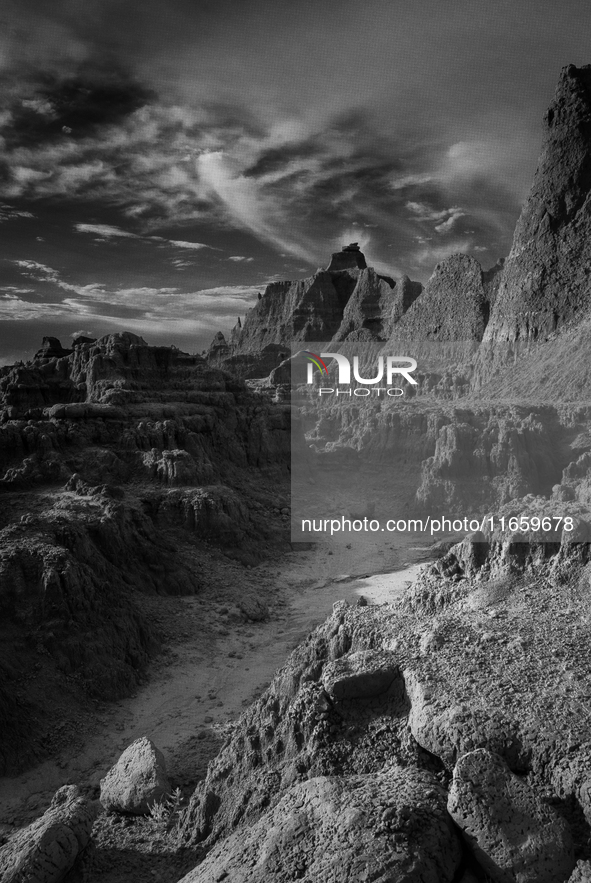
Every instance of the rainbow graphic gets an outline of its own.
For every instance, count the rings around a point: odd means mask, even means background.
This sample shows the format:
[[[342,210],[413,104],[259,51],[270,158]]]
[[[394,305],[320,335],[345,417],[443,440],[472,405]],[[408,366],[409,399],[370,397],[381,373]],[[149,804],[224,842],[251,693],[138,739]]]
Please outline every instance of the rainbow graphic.
[[[322,374],[323,370],[328,376],[328,369],[325,363],[320,356],[312,352],[308,351],[304,351],[309,362],[313,363],[319,370]]]

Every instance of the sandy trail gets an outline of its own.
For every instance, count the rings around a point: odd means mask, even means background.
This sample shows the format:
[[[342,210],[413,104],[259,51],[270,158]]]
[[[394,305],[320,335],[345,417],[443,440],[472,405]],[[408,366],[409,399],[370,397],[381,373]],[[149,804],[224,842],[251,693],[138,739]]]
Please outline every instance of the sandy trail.
[[[156,660],[149,673],[149,680],[134,695],[119,702],[106,704],[93,722],[92,733],[88,735],[74,757],[66,748],[61,756],[41,764],[19,776],[0,778],[0,825],[21,825],[43,812],[59,786],[72,782],[95,788],[129,742],[147,734],[165,754],[173,783],[189,791],[203,774],[231,723],[266,687],[293,648],[329,614],[335,601],[343,598],[354,604],[361,594],[371,603],[383,603],[400,595],[419,570],[418,560],[425,560],[425,547],[399,549],[376,560],[375,548],[349,550],[333,546],[318,546],[312,551],[288,555],[273,578],[279,600],[270,621],[258,623],[234,623],[228,628],[221,627],[211,600],[201,597],[162,599],[173,607],[170,615],[178,617],[182,637],[172,647],[165,659]],[[370,574],[371,563],[399,570]]]

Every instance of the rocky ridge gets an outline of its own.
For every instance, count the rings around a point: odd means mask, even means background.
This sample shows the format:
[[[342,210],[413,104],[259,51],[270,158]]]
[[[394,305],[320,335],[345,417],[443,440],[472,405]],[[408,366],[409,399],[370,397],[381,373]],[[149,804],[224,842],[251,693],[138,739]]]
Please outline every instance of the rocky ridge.
[[[420,294],[423,286],[404,276],[397,280],[379,274],[366,264],[365,257],[354,243],[333,254],[329,267],[304,280],[275,282],[269,284],[257,303],[248,313],[243,323],[239,319],[228,340],[219,332],[206,355],[210,364],[225,368],[245,378],[264,378],[288,356],[293,345],[307,341],[386,340],[393,326]]]

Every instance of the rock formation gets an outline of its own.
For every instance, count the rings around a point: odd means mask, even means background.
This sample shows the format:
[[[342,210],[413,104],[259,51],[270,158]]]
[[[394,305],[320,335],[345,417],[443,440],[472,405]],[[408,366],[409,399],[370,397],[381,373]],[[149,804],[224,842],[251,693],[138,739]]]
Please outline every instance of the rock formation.
[[[591,187],[591,66],[570,66],[563,68],[553,100],[544,118],[544,141],[533,184],[516,227],[512,250],[506,262],[503,277],[479,358],[478,374],[480,383],[496,368],[513,358],[516,349],[540,341],[575,318],[579,320],[589,315],[589,300],[591,292],[591,227],[589,202]]]
[[[207,543],[247,563],[268,555],[271,548],[287,548],[288,534],[283,518],[273,514],[287,503],[289,451],[289,409],[262,401],[234,377],[209,366],[205,360],[168,347],[151,347],[135,335],[124,333],[77,345],[70,354],[43,358],[2,370],[0,381],[0,483],[4,513],[0,528],[0,632],[0,772],[12,772],[43,756],[48,732],[60,709],[54,702],[57,691],[74,707],[89,697],[118,698],[136,686],[150,657],[159,647],[159,636],[141,598],[162,594],[195,594],[203,583],[195,542]],[[16,683],[35,671],[34,688],[17,696]]]
[[[479,863],[496,883],[564,883],[575,865],[572,837],[566,821],[551,807],[544,803],[528,785],[510,771],[502,759],[484,749],[479,749],[462,756],[455,767],[448,799],[448,810],[478,859]]]
[[[352,269],[366,269],[367,265],[363,254],[360,249],[358,243],[352,243],[342,248],[341,251],[333,253],[328,267],[326,272],[333,272]]]
[[[222,333],[216,335],[206,355],[208,362],[246,379],[267,378],[289,355],[294,346],[309,341],[386,341],[395,325],[421,293],[422,286],[405,276],[398,280],[379,274],[367,265],[358,245],[354,243],[333,255],[329,267],[304,280],[271,283],[247,315],[243,323],[239,320],[227,342]]]
[[[166,772],[166,765],[163,755],[147,737],[142,737],[128,746],[100,784],[100,800],[103,807],[108,810],[139,815],[147,814],[154,805],[170,794],[171,788]]]
[[[321,270],[313,276],[296,282],[289,281],[272,283],[267,287],[262,298],[248,313],[240,332],[231,339],[240,351],[262,350],[267,344],[289,345],[289,341],[330,340],[339,327],[342,315],[343,305],[330,273]]]
[[[482,268],[475,259],[463,254],[455,254],[438,264],[420,296],[395,326],[391,337],[392,341],[475,341],[481,341],[488,320],[489,306],[484,285]]]
[[[81,795],[77,787],[70,784],[59,789],[55,795],[48,810],[40,819],[16,833],[6,846],[0,849],[0,877],[4,883],[60,883],[82,855],[89,841],[93,823],[97,814],[97,807]]]
[[[345,306],[341,323],[333,339],[340,342],[348,339],[359,340],[382,340],[386,338],[388,329],[392,323],[394,316],[403,312],[403,298],[395,286],[378,275],[373,268],[360,270],[355,287]]]
[[[447,806],[465,836],[466,850],[480,879],[485,871],[496,881],[565,881],[578,858],[587,856],[587,824],[591,817],[588,763],[587,717],[582,699],[589,688],[589,666],[579,653],[590,627],[579,618],[589,607],[587,586],[591,545],[563,539],[538,556],[535,551],[508,545],[493,536],[474,537],[455,547],[435,566],[426,567],[406,598],[381,607],[336,605],[333,615],[295,651],[257,704],[248,709],[196,790],[183,824],[186,839],[217,846],[187,880],[215,880],[215,873],[258,873],[283,881],[281,862],[291,863],[299,847],[309,879],[322,881],[323,844],[330,855],[341,824],[348,831],[345,804],[356,807],[366,790],[396,774],[399,784],[389,790],[391,803],[380,801],[381,823],[366,810],[358,836],[373,826],[377,851],[370,860],[384,861],[381,836],[392,837],[390,849],[401,852],[400,869],[409,861],[410,833],[418,823],[427,844],[429,820],[438,800],[439,784],[451,785]],[[340,816],[326,832],[314,809],[317,795],[333,788]],[[452,867],[426,871],[424,879],[445,879]],[[409,798],[417,776],[425,778],[421,797]],[[453,839],[447,841],[446,857],[455,854]],[[355,864],[354,855],[347,856],[347,874]],[[573,675],[564,683],[565,664]],[[565,614],[565,598],[574,598]],[[577,637],[569,630],[577,623]]]
[[[317,881],[337,880],[341,883],[356,883],[362,879],[385,880],[401,883],[415,879],[438,883],[451,883],[459,867],[461,855],[456,833],[445,812],[445,793],[433,775],[394,768],[379,775],[316,777],[288,789],[279,803],[261,817],[254,825],[228,838],[212,850],[202,864],[184,878],[182,883],[212,883],[225,879],[241,883],[284,883],[301,878]]]

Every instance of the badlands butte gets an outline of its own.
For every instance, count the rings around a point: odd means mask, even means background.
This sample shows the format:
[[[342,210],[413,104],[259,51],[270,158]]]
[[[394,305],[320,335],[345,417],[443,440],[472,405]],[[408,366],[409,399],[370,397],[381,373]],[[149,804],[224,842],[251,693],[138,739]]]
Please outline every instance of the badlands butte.
[[[0,876],[3,881],[119,881],[382,883],[582,883],[591,877],[591,66],[564,68],[544,122],[542,153],[506,259],[485,270],[470,255],[456,254],[439,263],[426,285],[378,274],[352,243],[309,279],[271,284],[227,340],[219,333],[203,356],[152,346],[130,333],[75,340],[70,350],[49,337],[31,362],[2,369],[0,607],[0,801],[3,808]],[[202,668],[225,653],[237,684],[250,669],[263,630],[280,645],[298,592],[313,609],[315,598],[330,597],[335,609],[295,648],[255,699],[222,724],[198,693],[165,746],[149,722],[131,738],[116,714],[136,697],[149,704],[151,684],[176,685],[174,655],[187,665],[203,651]],[[347,507],[332,479],[346,468],[351,488],[379,518],[398,511],[479,516],[484,530],[422,541],[392,533],[384,545],[344,534],[330,546],[323,536],[304,549],[290,542],[290,464],[296,448],[311,487],[321,486],[328,509]],[[416,384],[402,398],[291,405],[289,391],[301,354],[314,341],[417,358]],[[348,591],[361,577],[399,567],[429,557],[405,592],[395,591],[392,575],[382,575],[382,605]],[[105,758],[87,748],[109,726],[122,731]],[[226,694],[204,686],[211,708]],[[531,518],[550,519],[532,531]]]

